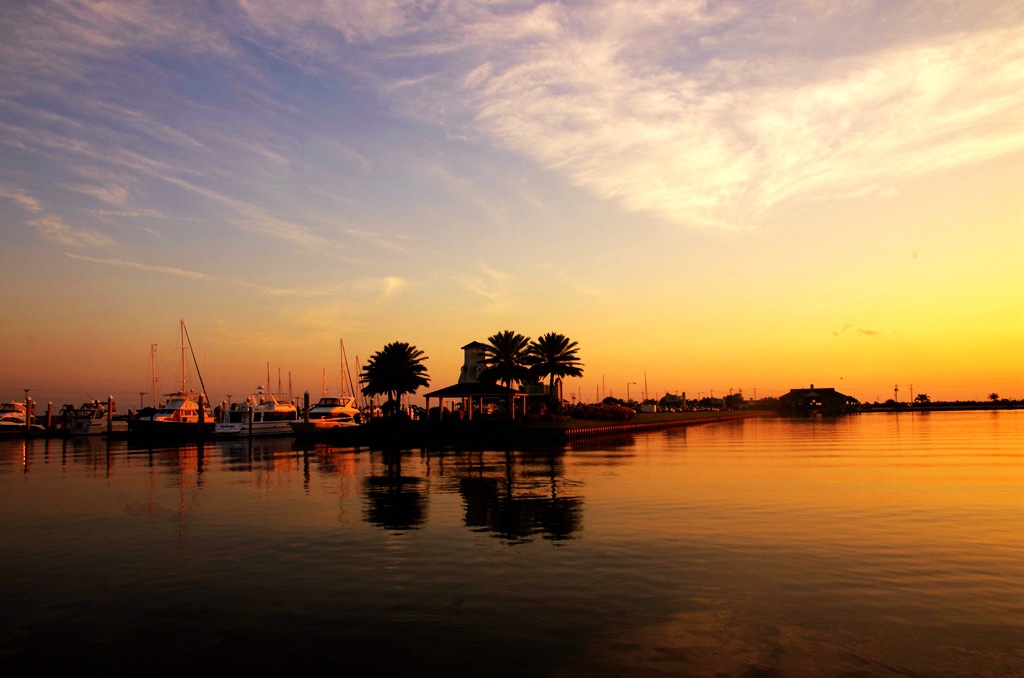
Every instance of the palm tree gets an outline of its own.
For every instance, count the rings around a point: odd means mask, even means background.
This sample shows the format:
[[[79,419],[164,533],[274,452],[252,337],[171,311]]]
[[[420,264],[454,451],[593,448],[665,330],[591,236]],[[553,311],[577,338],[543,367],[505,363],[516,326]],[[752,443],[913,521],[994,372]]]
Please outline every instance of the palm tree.
[[[513,382],[523,383],[530,380],[531,374],[528,351],[530,339],[510,330],[505,330],[488,338],[489,345],[484,348],[484,357],[483,362],[485,367],[480,376],[484,381],[495,382],[500,382],[510,389]],[[511,390],[508,397],[510,416],[513,412]]]
[[[540,378],[549,377],[548,393],[549,401],[557,402],[554,386],[555,378],[574,377],[580,377],[583,373],[583,365],[579,360],[577,342],[571,341],[562,334],[548,332],[532,342],[528,348],[528,354],[532,370]]]
[[[422,364],[426,357],[422,351],[405,342],[391,342],[371,356],[360,376],[365,384],[361,392],[368,397],[376,395],[387,395],[388,401],[384,408],[386,413],[393,414],[397,412],[402,395],[414,393],[420,387],[429,386],[429,377],[426,372],[426,367]]]

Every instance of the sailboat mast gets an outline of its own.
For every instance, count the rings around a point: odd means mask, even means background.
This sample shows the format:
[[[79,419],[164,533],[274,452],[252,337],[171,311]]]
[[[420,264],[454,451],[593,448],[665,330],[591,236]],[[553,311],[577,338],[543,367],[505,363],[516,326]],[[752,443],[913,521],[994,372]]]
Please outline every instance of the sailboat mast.
[[[191,345],[190,339],[188,336],[183,319],[181,323],[183,338],[182,355],[183,353],[182,366],[182,392],[184,393],[185,378],[184,349],[185,340],[188,340],[189,348],[192,355],[193,363],[195,367],[201,388],[201,393],[205,398],[206,394],[205,385],[202,378],[200,370]]]
[[[157,405],[156,384],[157,380],[155,368],[155,355],[157,347],[156,342],[151,345],[151,368],[152,382],[153,404],[154,409]]]
[[[340,387],[339,396],[345,396],[345,386],[344,363],[344,350],[343,339],[339,339],[340,348],[339,353],[340,358],[339,362],[340,382]]]
[[[185,362],[185,329],[184,320],[180,319],[181,337],[181,369],[182,373],[181,392],[183,395],[186,391]]]
[[[365,396],[362,395],[362,385],[363,381],[361,371],[360,362],[357,354],[355,357],[357,371],[356,372],[357,381],[354,395],[365,405],[366,403]]]

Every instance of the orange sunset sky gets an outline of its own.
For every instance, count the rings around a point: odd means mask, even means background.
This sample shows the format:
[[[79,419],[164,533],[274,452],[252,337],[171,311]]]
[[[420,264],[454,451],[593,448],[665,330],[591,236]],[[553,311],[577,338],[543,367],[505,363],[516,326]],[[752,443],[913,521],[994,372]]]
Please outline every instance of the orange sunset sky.
[[[298,394],[338,390],[339,339],[353,368],[390,341],[406,341],[425,351],[432,389],[456,382],[465,344],[510,328],[530,337],[556,331],[578,341],[586,375],[566,382],[566,396],[697,394],[778,396],[795,387],[830,386],[865,401],[927,392],[933,400],[1024,398],[1024,11],[1020,2],[499,2],[69,2],[4,3],[0,10],[0,281],[3,285],[0,399],[72,402],[114,394],[123,410],[152,392],[151,345],[155,343],[159,393],[181,386],[180,319],[184,319],[211,400],[243,396],[268,380]]]

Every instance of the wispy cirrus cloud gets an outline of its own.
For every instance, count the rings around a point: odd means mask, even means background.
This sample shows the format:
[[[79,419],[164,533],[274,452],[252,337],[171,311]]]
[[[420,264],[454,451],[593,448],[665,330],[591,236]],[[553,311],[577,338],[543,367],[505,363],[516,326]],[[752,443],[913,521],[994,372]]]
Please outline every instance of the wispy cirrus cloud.
[[[114,242],[109,236],[94,230],[82,228],[74,228],[65,223],[61,217],[55,215],[45,214],[36,218],[30,219],[24,223],[37,231],[44,237],[65,246],[84,246],[101,248],[111,246]]]
[[[833,331],[833,336],[838,337],[850,337],[871,338],[876,337],[882,333],[877,330],[860,327],[857,327],[851,324],[846,324],[841,330]]]
[[[48,213],[40,200],[19,190],[0,187],[0,199],[6,199],[17,205],[31,216],[22,223],[38,232],[42,237],[65,246],[83,247],[108,247],[114,242],[108,235],[94,229],[69,225],[58,215]]]
[[[221,285],[225,284],[250,289],[272,297],[321,298],[334,298],[352,296],[364,299],[370,298],[381,299],[392,297],[408,287],[408,281],[399,277],[387,276],[376,278],[363,278],[344,283],[314,286],[303,285],[291,287],[279,287],[257,282],[207,273],[179,267],[147,263],[123,259],[91,256],[75,253],[65,252],[65,256],[71,259],[103,266],[128,269],[181,278],[194,281]]]
[[[247,202],[227,186],[245,180],[273,184],[275,176],[304,166],[302,147],[216,105],[174,90],[180,74],[162,60],[168,53],[187,60],[218,60],[234,97],[254,111],[270,111],[302,129],[303,106],[285,95],[285,82],[260,59],[283,61],[332,89],[353,83],[375,92],[404,117],[440,127],[450,138],[492,145],[516,154],[604,200],[679,225],[716,228],[756,226],[772,210],[792,199],[832,200],[861,195],[892,195],[893,185],[910,176],[978,162],[1024,149],[1024,9],[1011,0],[956,7],[915,0],[837,5],[810,0],[759,3],[652,0],[641,7],[626,0],[586,3],[541,2],[425,4],[411,0],[294,3],[245,1],[220,13],[204,13],[156,2],[86,4],[55,1],[0,14],[0,29],[14,38],[0,47],[0,74],[10,86],[0,100],[6,109],[35,117],[43,126],[12,123],[0,128],[0,144],[45,151],[54,158],[101,158],[131,172],[140,166],[193,192]],[[47,109],[26,111],[27,93],[59,102],[66,85],[97,76],[118,83],[114,64],[151,51],[125,89],[102,98],[89,89],[73,88],[67,95],[88,120]],[[325,244],[303,219],[255,220],[258,232],[318,246]],[[472,180],[442,167],[432,176],[462,201],[476,196]],[[90,193],[110,205],[133,206],[130,195]],[[362,152],[347,146],[341,162],[370,163]],[[500,201],[481,201],[491,218],[502,219]],[[204,194],[193,175],[202,175],[221,187]],[[233,224],[247,226],[253,215],[243,209]],[[175,116],[162,102],[171,95]]]
[[[511,303],[509,290],[511,283],[511,276],[507,273],[494,268],[482,263],[477,263],[474,268],[474,272],[469,270],[455,274],[453,278],[458,285],[484,303],[477,310],[488,313],[501,313],[507,311]]]
[[[43,207],[38,199],[23,192],[18,190],[7,189],[0,186],[0,198],[6,199],[16,204],[24,210],[33,214],[38,214],[43,212]]]
[[[1021,112],[1024,108],[1024,16],[1014,2],[993,3],[982,9],[939,10],[930,2],[861,3],[843,6],[797,0],[770,4],[682,2],[611,2],[583,4],[526,3],[498,10],[482,2],[430,11],[412,2],[391,2],[378,13],[322,13],[313,8],[287,17],[263,4],[245,5],[255,26],[298,49],[314,43],[322,59],[329,34],[341,34],[339,51],[359,45],[363,70],[406,114],[440,124],[458,138],[481,137],[524,156],[602,198],[683,225],[732,228],[757,224],[766,212],[791,197],[829,199],[877,190],[884,195],[903,177],[979,162],[1024,148]]]

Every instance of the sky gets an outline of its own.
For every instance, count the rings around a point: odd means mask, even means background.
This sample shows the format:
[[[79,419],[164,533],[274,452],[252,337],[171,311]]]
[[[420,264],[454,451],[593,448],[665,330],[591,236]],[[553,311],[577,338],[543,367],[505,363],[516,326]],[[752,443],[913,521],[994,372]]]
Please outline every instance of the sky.
[[[180,388],[183,319],[203,384],[214,402],[246,395],[261,385],[314,397],[339,390],[341,341],[352,374],[388,342],[408,342],[426,353],[431,391],[457,382],[464,345],[510,329],[530,337],[556,331],[577,342],[585,376],[566,381],[564,395],[581,400],[662,394],[774,396],[815,383],[869,401],[927,393],[934,401],[1024,397],[1024,7],[1018,0],[833,2],[416,0],[159,2],[9,1],[0,4],[0,278],[0,398],[62,403],[114,395],[121,408],[151,403],[155,372],[159,395]],[[190,354],[185,385],[200,388]]]

